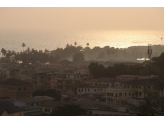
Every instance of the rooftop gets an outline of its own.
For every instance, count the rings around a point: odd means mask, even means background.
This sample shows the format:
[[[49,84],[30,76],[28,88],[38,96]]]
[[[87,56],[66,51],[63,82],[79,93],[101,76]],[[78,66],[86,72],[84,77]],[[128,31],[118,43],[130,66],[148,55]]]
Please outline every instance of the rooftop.
[[[74,83],[76,84],[69,85],[69,87],[76,88],[103,88],[105,87],[99,86],[92,86],[86,83]]]
[[[37,97],[28,98],[17,100],[19,101],[27,103],[32,103],[42,101],[54,100],[54,98],[47,96],[35,96]]]
[[[117,87],[108,87],[110,88],[106,88],[106,90],[132,90],[129,88]]]
[[[21,80],[13,79],[8,79],[8,80],[0,82],[0,85],[4,85],[17,86],[33,86],[33,85],[27,82]]]
[[[116,79],[110,78],[99,78],[97,79],[93,79],[88,81],[95,82],[106,82],[111,83],[116,81]]]
[[[159,84],[159,80],[157,79],[139,79],[137,80],[130,80],[126,82],[124,82],[124,84],[137,85],[157,85],[158,82]]]
[[[20,112],[18,111],[23,111],[23,109],[16,106],[15,106],[9,102],[7,101],[3,101],[1,102],[0,103],[0,115],[2,115],[2,114],[6,109],[9,113]]]

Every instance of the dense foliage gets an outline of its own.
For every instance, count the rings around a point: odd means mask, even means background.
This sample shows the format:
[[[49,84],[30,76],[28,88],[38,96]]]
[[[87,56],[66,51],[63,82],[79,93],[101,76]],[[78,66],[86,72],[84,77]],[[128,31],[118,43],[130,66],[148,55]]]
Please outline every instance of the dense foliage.
[[[81,53],[77,53],[73,55],[73,62],[78,63],[86,61],[85,60],[84,55]]]
[[[59,107],[55,108],[51,114],[53,116],[75,116],[86,115],[87,114],[87,110],[83,108],[82,108],[78,105],[71,103],[73,104],[66,104],[62,106],[57,106]]]
[[[38,61],[43,63],[45,62],[49,62],[53,63],[59,60],[73,60],[73,55],[75,55],[77,53],[82,53],[84,56],[85,60],[94,60],[107,61],[111,60],[126,61],[136,61],[137,58],[147,58],[147,53],[146,51],[147,47],[145,46],[138,46],[121,49],[107,46],[105,46],[102,48],[98,46],[93,47],[92,50],[89,46],[89,43],[86,44],[86,47],[77,46],[78,43],[76,42],[75,41],[74,46],[71,44],[67,44],[65,48],[58,48],[54,50],[50,51],[48,51],[47,49],[43,50],[45,51],[32,49],[28,48],[30,47],[26,48],[26,44],[23,43],[21,46],[23,47],[23,52],[18,52],[7,50],[3,48],[1,50],[1,54],[2,52],[3,59],[1,59],[1,62],[14,62],[12,63],[21,61],[24,63],[33,63],[38,62]],[[156,50],[154,51],[156,52],[151,55],[155,56],[159,56],[162,51],[163,53],[163,47],[161,46],[153,46],[153,51]],[[13,60],[9,59],[12,55]]]
[[[114,77],[118,75],[163,75],[164,73],[164,53],[163,53],[158,57],[153,57],[153,64],[152,62],[150,68],[149,65],[144,65],[146,66],[140,65],[126,65],[122,63],[120,64],[115,64],[114,66],[110,66],[106,68],[101,64],[100,64],[93,62],[88,66],[90,73],[95,77],[93,78],[106,77]]]

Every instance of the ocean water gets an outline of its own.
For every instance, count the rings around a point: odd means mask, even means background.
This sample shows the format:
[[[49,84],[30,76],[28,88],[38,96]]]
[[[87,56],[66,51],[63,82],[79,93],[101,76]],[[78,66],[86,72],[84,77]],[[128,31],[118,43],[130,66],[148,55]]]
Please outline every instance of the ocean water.
[[[29,47],[32,48],[39,50],[45,50],[43,49],[53,50],[59,47],[60,48],[65,48],[68,42],[68,44],[70,44],[74,45],[74,42],[77,42],[77,46],[79,45],[86,48],[86,44],[89,43],[89,47],[92,48],[96,46],[102,47],[107,46],[118,48],[126,48],[132,46],[147,46],[148,44],[157,45],[161,44],[164,45],[164,39],[160,39],[162,37],[164,38],[164,31],[158,30],[107,30],[102,30],[100,31],[88,31],[68,32],[22,32],[13,32],[1,31],[0,34],[0,48],[4,48],[8,50],[23,51],[22,44],[23,43],[27,44],[26,45],[25,49]]]

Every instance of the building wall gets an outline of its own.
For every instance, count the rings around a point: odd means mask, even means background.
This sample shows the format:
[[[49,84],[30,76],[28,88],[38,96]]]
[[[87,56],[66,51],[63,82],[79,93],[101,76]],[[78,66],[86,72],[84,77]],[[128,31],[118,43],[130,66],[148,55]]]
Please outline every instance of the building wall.
[[[117,103],[117,101],[127,101],[127,99],[132,97],[134,95],[131,95],[135,92],[132,90],[128,90],[130,89],[124,90],[113,89],[111,90],[106,90],[106,96],[109,96],[109,98],[106,98],[106,102],[111,103]]]
[[[124,87],[127,88],[132,88],[130,89],[134,90],[134,97],[141,98],[145,98],[146,97],[151,93],[156,96],[158,96],[156,97],[160,96],[159,92],[157,88],[157,86],[153,85],[133,85],[125,84]]]
[[[94,87],[96,88],[77,88],[77,95],[90,94],[98,94],[105,93],[105,91],[106,93],[105,88],[98,88]]]
[[[46,107],[40,106],[38,107],[42,109],[42,113],[43,112],[47,114],[49,114],[53,111],[54,107]]]
[[[61,64],[42,64],[38,67],[41,68],[52,68],[57,69],[61,67]]]
[[[7,96],[12,99],[16,99],[25,98],[31,97],[31,93],[33,92],[33,87],[22,87],[24,86],[20,87],[14,86],[4,85],[0,85],[0,96],[2,97]]]

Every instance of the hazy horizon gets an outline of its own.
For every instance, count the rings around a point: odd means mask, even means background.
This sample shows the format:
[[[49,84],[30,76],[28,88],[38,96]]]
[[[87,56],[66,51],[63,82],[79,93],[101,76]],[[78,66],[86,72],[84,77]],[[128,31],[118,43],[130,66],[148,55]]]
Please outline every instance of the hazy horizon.
[[[3,30],[10,31],[72,31],[101,30],[164,30],[164,18],[163,14],[164,12],[164,8],[162,7],[38,7],[22,7],[18,8],[18,7],[13,8],[1,7],[0,10],[0,30],[3,31]]]

